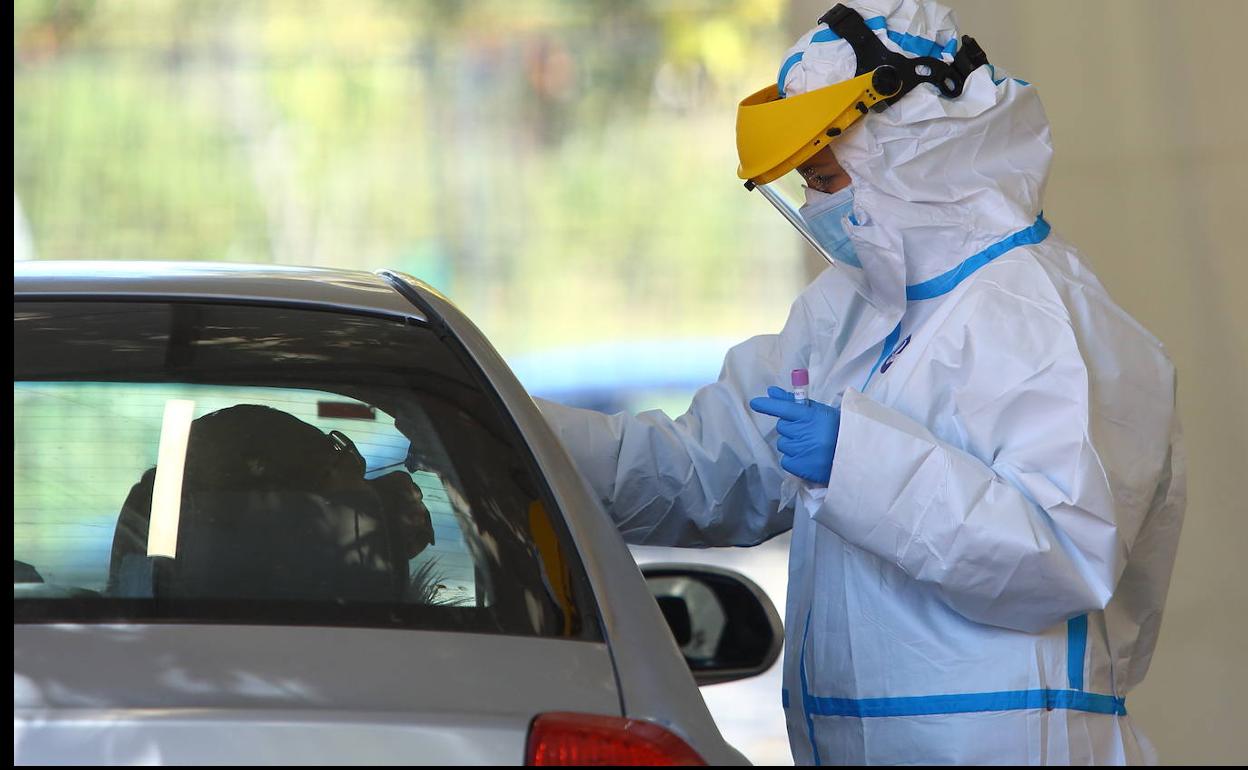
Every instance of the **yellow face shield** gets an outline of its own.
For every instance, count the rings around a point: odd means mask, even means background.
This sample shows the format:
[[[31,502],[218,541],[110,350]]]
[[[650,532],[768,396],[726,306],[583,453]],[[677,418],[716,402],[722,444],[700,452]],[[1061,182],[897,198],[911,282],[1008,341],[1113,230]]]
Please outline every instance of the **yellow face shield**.
[[[951,64],[934,57],[910,57],[888,50],[856,10],[838,4],[818,20],[852,47],[857,62],[856,77],[796,96],[780,97],[779,85],[768,86],[741,101],[737,113],[738,176],[747,181],[747,189],[770,183],[803,164],[873,108],[883,110],[921,83],[933,84],[946,98],[958,98],[970,73],[989,60],[972,38],[964,36]]]
[[[837,259],[804,216],[800,198],[805,195],[808,206],[818,207],[820,191],[805,187],[793,172],[804,165],[871,110],[883,110],[921,84],[930,84],[945,98],[958,98],[970,73],[989,61],[974,39],[964,35],[951,63],[935,56],[908,57],[888,49],[858,12],[839,3],[818,20],[852,47],[857,62],[854,78],[799,95],[781,97],[778,83],[754,93],[740,103],[737,114],[736,135],[739,160],[738,174],[749,190],[758,190],[799,232],[822,255],[835,264]]]
[[[892,66],[882,65],[873,71],[845,81],[799,95],[780,98],[777,85],[770,85],[746,98],[739,104],[736,126],[737,145],[740,162],[737,175],[748,182],[747,186],[767,184],[797,168],[830,143],[878,103],[897,94],[903,83]]]

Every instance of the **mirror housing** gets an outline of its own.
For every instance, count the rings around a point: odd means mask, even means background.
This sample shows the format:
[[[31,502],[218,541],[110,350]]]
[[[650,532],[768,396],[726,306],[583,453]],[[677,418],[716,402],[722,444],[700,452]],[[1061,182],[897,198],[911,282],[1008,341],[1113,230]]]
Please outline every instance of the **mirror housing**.
[[[762,589],[743,575],[730,570],[703,565],[681,564],[648,564],[640,567],[648,586],[665,617],[698,685],[714,684],[749,678],[763,673],[775,663],[783,646],[783,626],[775,607]]]

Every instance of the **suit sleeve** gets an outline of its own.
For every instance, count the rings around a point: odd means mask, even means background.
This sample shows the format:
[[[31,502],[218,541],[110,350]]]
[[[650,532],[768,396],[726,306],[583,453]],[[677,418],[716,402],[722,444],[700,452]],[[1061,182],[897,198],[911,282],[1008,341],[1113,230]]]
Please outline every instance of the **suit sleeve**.
[[[754,337],[734,347],[727,355],[719,380],[697,391],[688,412],[675,420],[660,411],[609,415],[538,400],[544,413],[627,541],[636,544],[694,547],[754,545],[791,528],[796,484],[786,483],[775,448],[775,419],[749,410],[748,399],[765,393],[768,385],[783,384],[782,375],[807,356],[809,318],[803,303],[797,302],[781,334]]]

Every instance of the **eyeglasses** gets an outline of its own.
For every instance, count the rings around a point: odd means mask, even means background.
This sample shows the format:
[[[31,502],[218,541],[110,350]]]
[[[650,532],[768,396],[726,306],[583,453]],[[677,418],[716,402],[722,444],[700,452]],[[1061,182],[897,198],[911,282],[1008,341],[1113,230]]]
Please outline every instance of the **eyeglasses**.
[[[823,190],[830,185],[835,178],[834,175],[821,174],[817,173],[811,168],[799,168],[798,171],[808,186],[817,190]]]

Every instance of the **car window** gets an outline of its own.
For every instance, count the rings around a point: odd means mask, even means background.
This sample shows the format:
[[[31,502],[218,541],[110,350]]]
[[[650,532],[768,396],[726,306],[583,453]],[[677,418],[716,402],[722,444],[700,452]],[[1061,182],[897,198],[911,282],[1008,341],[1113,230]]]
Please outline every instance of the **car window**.
[[[258,622],[410,627],[597,638],[580,564],[527,450],[491,397],[445,342],[423,324],[317,310],[236,305],[46,301],[15,305],[14,454],[14,621]]]

